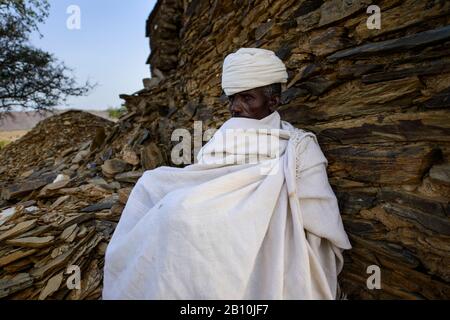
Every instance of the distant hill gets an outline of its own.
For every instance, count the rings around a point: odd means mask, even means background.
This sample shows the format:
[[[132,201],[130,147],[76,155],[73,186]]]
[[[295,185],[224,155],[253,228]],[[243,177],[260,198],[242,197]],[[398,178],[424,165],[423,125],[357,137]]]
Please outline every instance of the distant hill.
[[[16,112],[11,112],[11,116],[4,117],[3,119],[0,119],[0,131],[30,130],[40,121],[53,115],[61,113],[66,111],[70,109],[65,109],[63,110],[55,110],[54,113],[49,112],[45,112],[40,114],[36,111],[32,111],[24,112],[26,111]],[[83,111],[91,113],[101,117],[113,121],[117,120],[109,117],[108,112],[100,110],[83,110]]]

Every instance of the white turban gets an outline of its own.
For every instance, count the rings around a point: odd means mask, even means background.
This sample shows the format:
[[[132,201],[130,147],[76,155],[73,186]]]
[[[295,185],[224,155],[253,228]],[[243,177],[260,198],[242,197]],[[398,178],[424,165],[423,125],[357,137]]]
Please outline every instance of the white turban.
[[[223,63],[222,74],[222,88],[227,96],[243,91],[275,83],[286,83],[288,75],[284,63],[276,56],[274,52],[266,49],[256,48],[240,48],[239,50],[226,56]]]

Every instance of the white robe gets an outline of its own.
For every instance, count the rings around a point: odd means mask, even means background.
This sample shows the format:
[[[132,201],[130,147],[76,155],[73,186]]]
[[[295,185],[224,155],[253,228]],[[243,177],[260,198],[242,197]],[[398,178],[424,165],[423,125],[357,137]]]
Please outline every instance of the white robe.
[[[105,254],[103,299],[336,299],[337,277],[343,266],[342,250],[352,248],[343,226],[335,196],[328,182],[326,170],[327,162],[313,134],[296,129],[287,122],[281,120],[277,111],[263,119],[232,118],[225,122],[208,143],[199,151],[197,163],[181,168],[163,166],[145,172],[133,189]],[[218,138],[224,129],[280,129],[278,135],[271,133],[271,138],[275,137],[280,144],[274,146],[280,153],[259,162],[229,165],[217,164],[217,155],[210,151],[222,148],[230,156],[245,157],[260,150],[255,149],[243,151],[238,143],[231,148],[218,144]]]

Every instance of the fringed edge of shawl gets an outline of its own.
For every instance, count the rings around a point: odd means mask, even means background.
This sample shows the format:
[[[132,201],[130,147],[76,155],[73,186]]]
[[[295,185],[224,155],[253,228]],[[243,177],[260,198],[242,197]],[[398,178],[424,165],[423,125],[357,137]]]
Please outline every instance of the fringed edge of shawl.
[[[337,283],[337,287],[336,300],[348,300],[347,295],[345,292],[343,292],[339,283],[339,280]]]

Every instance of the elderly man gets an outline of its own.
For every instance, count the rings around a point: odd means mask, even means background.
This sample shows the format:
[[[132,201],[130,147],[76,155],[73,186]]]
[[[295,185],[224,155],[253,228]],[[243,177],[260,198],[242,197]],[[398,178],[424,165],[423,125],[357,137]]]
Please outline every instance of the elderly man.
[[[296,128],[281,119],[276,109],[280,101],[281,83],[288,81],[284,63],[270,50],[254,48],[242,48],[226,57],[223,64],[222,87],[230,102],[231,116],[197,154],[197,163],[182,168],[162,167],[146,171],[134,187],[106,252],[103,299],[338,299],[340,294],[337,277],[343,266],[342,251],[351,247],[340,216],[336,198],[328,182],[326,170],[327,162],[313,134]],[[249,139],[236,139],[244,135]]]

